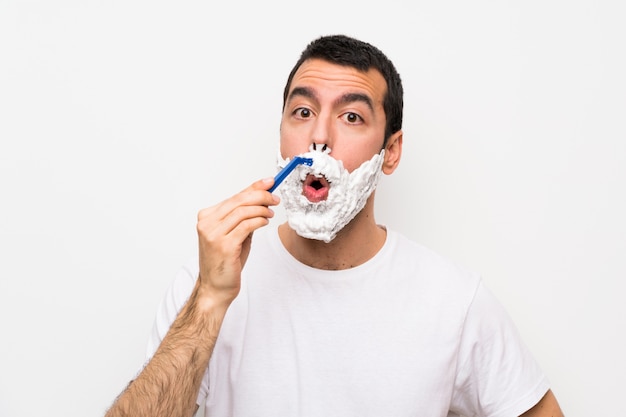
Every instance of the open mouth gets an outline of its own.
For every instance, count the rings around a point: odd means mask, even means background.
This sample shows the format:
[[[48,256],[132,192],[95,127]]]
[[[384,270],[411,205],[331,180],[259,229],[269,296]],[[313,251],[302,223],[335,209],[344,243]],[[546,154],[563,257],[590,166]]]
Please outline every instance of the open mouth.
[[[311,202],[316,203],[327,199],[330,187],[330,183],[322,176],[319,177],[312,174],[308,174],[303,184],[303,189],[302,194]]]

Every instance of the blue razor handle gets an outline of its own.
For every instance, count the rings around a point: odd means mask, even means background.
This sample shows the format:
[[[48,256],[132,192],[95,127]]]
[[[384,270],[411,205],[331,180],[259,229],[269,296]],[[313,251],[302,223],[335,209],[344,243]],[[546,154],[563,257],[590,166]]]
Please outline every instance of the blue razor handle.
[[[310,166],[314,163],[312,158],[306,158],[295,156],[275,177],[273,186],[267,191],[273,192],[291,172],[296,166],[303,164]]]

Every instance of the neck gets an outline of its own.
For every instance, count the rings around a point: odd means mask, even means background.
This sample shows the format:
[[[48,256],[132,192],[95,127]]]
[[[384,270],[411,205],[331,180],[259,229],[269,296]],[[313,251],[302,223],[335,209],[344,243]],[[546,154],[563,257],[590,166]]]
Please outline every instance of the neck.
[[[320,241],[301,237],[286,223],[279,226],[279,236],[284,246],[298,261],[315,268],[327,270],[337,270],[348,269],[363,264],[374,256],[384,245],[386,238],[386,230],[377,225],[374,218],[372,204],[366,204],[363,210],[349,223],[343,228],[331,242],[327,243]]]

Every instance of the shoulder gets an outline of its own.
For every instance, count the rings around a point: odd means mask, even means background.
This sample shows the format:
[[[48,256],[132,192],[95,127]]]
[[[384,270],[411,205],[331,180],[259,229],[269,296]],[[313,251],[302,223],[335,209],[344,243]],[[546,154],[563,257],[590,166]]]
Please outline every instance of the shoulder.
[[[449,258],[417,242],[394,230],[388,230],[388,255],[390,263],[396,267],[412,273],[429,282],[434,285],[453,285],[473,292],[477,289],[481,279],[479,274],[471,270]]]

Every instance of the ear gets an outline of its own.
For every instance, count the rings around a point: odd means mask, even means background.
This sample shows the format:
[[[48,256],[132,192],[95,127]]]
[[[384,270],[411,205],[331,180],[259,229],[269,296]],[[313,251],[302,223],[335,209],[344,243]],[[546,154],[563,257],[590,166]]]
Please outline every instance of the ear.
[[[384,162],[383,160],[382,170],[384,174],[389,175],[393,173],[399,164],[401,158],[402,150],[402,143],[403,135],[401,130],[397,131],[397,132],[390,136],[385,147]]]

